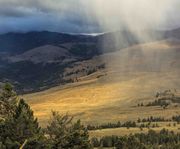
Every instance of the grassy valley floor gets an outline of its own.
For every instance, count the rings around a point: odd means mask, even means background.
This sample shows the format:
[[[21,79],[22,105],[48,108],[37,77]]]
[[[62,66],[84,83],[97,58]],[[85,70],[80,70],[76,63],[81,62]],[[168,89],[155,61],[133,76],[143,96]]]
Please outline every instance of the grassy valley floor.
[[[146,72],[123,75],[116,73],[109,73],[105,76],[98,79],[97,80],[97,76],[100,72],[97,74],[93,74],[82,79],[83,81],[70,84],[61,87],[57,87],[41,92],[31,94],[23,95],[23,96],[31,106],[35,114],[38,118],[41,125],[44,126],[47,124],[47,116],[48,118],[52,110],[58,111],[62,114],[68,113],[74,115],[78,119],[80,118],[84,124],[91,124],[95,125],[100,124],[111,122],[124,121],[132,120],[133,121],[139,118],[146,118],[150,116],[159,116],[167,118],[171,117],[171,116],[180,114],[180,107],[169,106],[166,110],[160,107],[138,107],[137,104],[141,102],[148,102],[154,100],[154,96],[157,91],[162,91],[166,89],[172,89],[176,88],[178,91],[179,87],[180,81],[177,74],[172,72],[170,73],[164,73]]]

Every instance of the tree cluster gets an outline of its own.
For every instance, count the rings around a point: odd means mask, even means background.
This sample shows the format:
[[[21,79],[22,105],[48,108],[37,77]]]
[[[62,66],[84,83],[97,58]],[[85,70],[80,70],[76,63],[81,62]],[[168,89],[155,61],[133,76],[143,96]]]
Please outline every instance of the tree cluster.
[[[120,127],[132,128],[137,127],[137,125],[135,121],[128,121],[124,123],[122,123],[119,121],[116,123],[109,123],[96,126],[91,125],[87,125],[87,129],[90,130],[106,129],[113,128],[122,128]]]
[[[172,120],[177,122],[179,125],[180,121],[180,115],[176,115],[178,116],[174,116],[173,115]]]
[[[168,107],[170,105],[170,101],[168,100],[162,99],[158,99],[152,102],[150,102],[145,106],[160,106],[164,108],[164,109]]]
[[[94,147],[113,147],[117,149],[179,149],[180,147],[180,134],[177,134],[164,129],[158,133],[152,130],[148,130],[150,131],[146,134],[142,133],[131,135],[133,134],[131,134],[127,136],[108,136],[100,138],[101,139],[96,138],[92,138],[91,141]]]
[[[23,99],[19,99],[15,92],[10,84],[6,84],[3,89],[0,95],[0,108],[1,106],[0,113],[0,149],[15,149],[19,148],[24,149],[78,149],[90,149],[92,148],[90,144],[88,132],[86,128],[81,124],[80,120],[73,122],[73,117],[66,115],[61,116],[58,112],[53,112],[47,128],[43,129],[39,126],[38,120],[34,117],[33,112],[30,107]]]
[[[155,117],[151,116],[147,118],[142,118],[141,120],[140,117],[137,121],[138,123],[145,122],[164,122],[171,121],[171,119],[166,119],[163,117]]]

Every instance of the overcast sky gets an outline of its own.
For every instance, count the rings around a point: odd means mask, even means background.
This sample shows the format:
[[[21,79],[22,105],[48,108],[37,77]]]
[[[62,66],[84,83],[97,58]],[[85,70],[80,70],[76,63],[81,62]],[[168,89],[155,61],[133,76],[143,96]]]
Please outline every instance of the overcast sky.
[[[140,29],[153,28],[157,29],[174,28],[180,27],[180,0],[0,0],[0,33],[11,32],[17,32],[38,31],[45,30],[61,32],[71,32],[76,33],[97,32],[124,29]]]

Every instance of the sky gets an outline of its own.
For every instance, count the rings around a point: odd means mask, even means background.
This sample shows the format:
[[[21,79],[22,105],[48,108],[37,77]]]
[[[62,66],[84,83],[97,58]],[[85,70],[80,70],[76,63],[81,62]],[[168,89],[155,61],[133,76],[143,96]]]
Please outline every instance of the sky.
[[[180,0],[0,0],[0,33],[13,32],[43,31],[43,30],[59,32],[78,33],[89,33],[102,32],[125,29],[133,30],[152,29],[167,29],[176,28],[180,27]]]

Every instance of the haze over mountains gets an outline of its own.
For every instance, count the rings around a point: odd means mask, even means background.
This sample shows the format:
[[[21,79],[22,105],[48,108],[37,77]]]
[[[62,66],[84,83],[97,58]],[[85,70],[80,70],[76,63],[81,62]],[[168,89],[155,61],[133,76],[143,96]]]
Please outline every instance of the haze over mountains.
[[[142,71],[159,71],[172,69],[179,70],[180,62],[180,56],[179,52],[180,44],[180,29],[168,31],[153,31],[151,30],[147,31],[149,36],[146,40],[142,40],[129,31],[122,31],[107,33],[95,36],[85,35],[74,35],[51,32],[46,31],[42,32],[14,33],[9,33],[0,35],[0,82],[10,81],[15,85],[18,91],[25,92],[35,91],[52,87],[53,86],[60,85],[77,81],[79,77],[87,76],[93,73],[104,70],[105,71],[118,71],[122,72],[133,71],[137,72]]]
[[[110,149],[114,148],[129,149],[149,148],[158,149],[180,148],[180,26],[180,0],[59,0],[0,0],[0,148],[48,148],[79,149]]]

